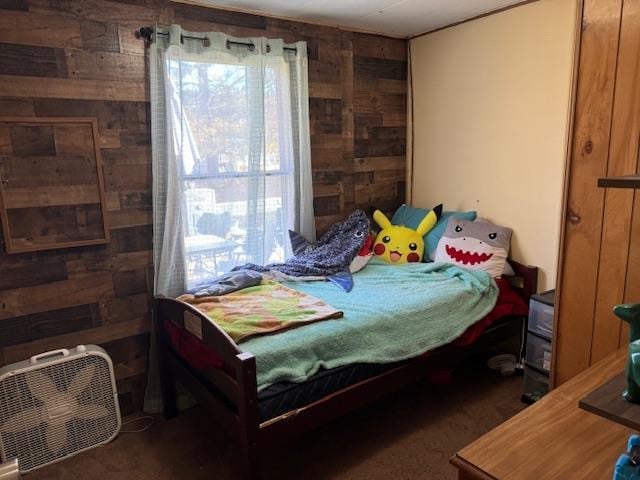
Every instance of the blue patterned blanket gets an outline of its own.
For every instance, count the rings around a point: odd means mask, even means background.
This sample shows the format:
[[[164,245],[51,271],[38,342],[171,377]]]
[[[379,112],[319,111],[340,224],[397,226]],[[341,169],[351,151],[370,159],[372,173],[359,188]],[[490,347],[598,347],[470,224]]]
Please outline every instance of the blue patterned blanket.
[[[325,277],[348,292],[353,288],[353,281],[349,268],[351,263],[365,243],[370,231],[370,220],[362,210],[356,210],[346,220],[333,224],[317,243],[312,244],[295,232],[290,232],[292,247],[295,254],[283,263],[276,263],[263,266],[249,263],[234,269],[251,270],[262,272],[277,272],[294,277]]]

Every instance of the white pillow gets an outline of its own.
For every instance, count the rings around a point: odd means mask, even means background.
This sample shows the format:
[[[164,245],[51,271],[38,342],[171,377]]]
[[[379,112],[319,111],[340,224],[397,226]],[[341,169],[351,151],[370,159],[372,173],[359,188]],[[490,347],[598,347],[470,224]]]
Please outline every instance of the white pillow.
[[[502,275],[507,276],[513,276],[516,274],[515,273],[512,267],[509,262],[510,261],[505,261],[504,268]],[[474,220],[478,222],[491,223],[490,221],[484,218],[477,218]]]
[[[446,229],[437,246],[434,261],[454,264],[468,269],[485,271],[494,277],[498,277],[503,274],[509,250],[512,230],[508,228],[495,225],[488,222],[475,222],[452,218],[449,222]]]

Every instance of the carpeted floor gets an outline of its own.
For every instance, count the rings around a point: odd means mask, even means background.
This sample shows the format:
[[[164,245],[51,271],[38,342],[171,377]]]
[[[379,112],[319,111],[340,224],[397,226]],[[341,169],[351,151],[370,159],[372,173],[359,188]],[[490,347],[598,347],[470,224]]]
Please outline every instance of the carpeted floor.
[[[425,381],[406,388],[317,430],[308,433],[277,449],[263,463],[264,480],[302,479],[307,480],[342,479],[357,480],[456,479],[456,471],[449,463],[449,458],[458,450],[524,408],[519,399],[522,389],[522,377],[501,378],[498,373],[486,369],[467,366],[456,374],[454,383],[447,385],[430,385]],[[205,414],[200,408],[196,407],[168,422],[158,418],[151,428],[142,433],[123,433],[112,443],[35,472],[27,480],[95,480],[166,480],[170,479],[207,480],[229,480],[238,478],[233,455],[234,445]]]

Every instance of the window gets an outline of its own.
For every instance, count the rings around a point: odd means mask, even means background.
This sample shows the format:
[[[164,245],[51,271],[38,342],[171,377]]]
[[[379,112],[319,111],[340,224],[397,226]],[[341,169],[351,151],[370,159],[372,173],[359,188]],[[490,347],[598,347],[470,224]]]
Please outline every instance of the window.
[[[158,40],[151,50],[152,135],[154,191],[154,260],[156,267],[156,293],[167,295],[180,293],[245,263],[265,264],[283,261],[290,253],[288,229],[299,231],[312,240],[314,236],[310,160],[306,50],[304,41],[285,50],[281,40],[235,39],[216,33],[207,33],[212,40],[210,47],[188,41]],[[170,37],[184,40],[184,35],[173,35],[177,26],[172,26]]]
[[[183,132],[176,132],[182,139],[180,175],[184,194],[183,237],[185,249],[188,287],[230,270],[234,266],[250,262],[260,264],[283,261],[288,251],[285,226],[291,225],[294,214],[294,180],[291,111],[287,65],[280,61],[264,68],[247,65],[177,61],[171,64],[171,80],[180,86],[182,118],[176,125]],[[256,88],[255,83],[263,84],[262,88]]]

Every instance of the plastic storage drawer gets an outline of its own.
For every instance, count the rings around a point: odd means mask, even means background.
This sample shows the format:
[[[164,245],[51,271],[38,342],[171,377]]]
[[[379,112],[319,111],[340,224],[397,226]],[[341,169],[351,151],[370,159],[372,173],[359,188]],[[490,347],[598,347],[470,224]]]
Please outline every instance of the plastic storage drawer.
[[[524,394],[523,396],[532,401],[537,401],[547,393],[549,389],[549,378],[544,374],[531,367],[525,365],[524,374]]]
[[[530,333],[527,336],[526,354],[525,359],[528,364],[549,373],[551,366],[551,358],[552,346],[550,341]]]
[[[549,339],[553,336],[553,325],[554,309],[553,305],[549,305],[537,300],[533,299],[530,302],[528,329],[532,332]]]

